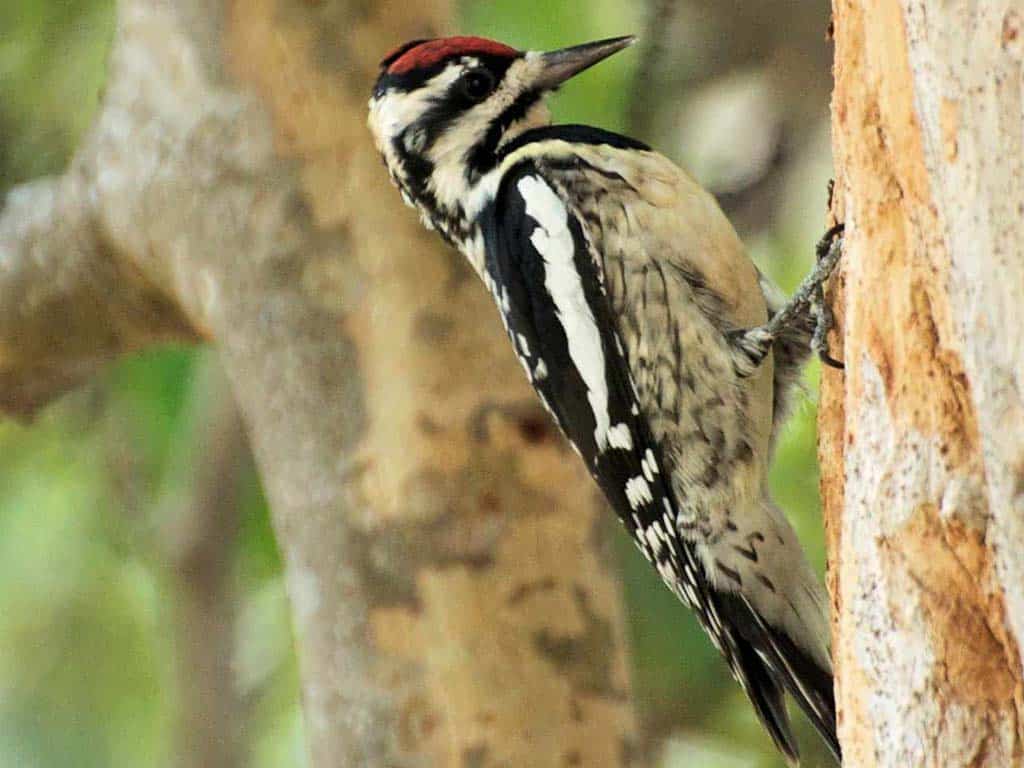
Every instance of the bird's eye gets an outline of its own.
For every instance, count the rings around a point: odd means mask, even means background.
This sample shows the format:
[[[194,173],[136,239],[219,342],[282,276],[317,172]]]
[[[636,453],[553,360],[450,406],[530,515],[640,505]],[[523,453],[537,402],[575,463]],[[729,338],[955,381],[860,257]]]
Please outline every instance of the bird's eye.
[[[462,90],[466,97],[475,102],[480,101],[488,96],[494,88],[494,79],[490,72],[485,69],[479,69],[468,72],[462,79],[461,84]]]

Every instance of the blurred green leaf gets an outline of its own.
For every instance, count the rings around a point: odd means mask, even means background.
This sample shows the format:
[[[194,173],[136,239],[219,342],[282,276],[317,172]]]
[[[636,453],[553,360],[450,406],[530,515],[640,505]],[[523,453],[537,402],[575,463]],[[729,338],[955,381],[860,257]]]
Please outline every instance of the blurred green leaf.
[[[95,113],[105,75],[105,63],[114,28],[114,0],[5,0],[0,6],[0,169],[0,199],[13,184],[44,174],[56,173],[63,169]]]

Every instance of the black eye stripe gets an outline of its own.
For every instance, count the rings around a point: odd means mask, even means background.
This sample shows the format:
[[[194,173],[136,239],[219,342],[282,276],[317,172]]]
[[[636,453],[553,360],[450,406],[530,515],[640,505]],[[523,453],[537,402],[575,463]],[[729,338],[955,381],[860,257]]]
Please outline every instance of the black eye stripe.
[[[498,81],[493,72],[482,67],[478,67],[464,73],[452,83],[444,93],[431,99],[429,107],[415,124],[411,127],[423,132],[425,139],[422,146],[426,149],[433,145],[434,141],[454,122],[463,114],[474,107],[494,90]],[[467,78],[471,75],[480,75],[488,79],[486,92],[475,95],[467,93]]]

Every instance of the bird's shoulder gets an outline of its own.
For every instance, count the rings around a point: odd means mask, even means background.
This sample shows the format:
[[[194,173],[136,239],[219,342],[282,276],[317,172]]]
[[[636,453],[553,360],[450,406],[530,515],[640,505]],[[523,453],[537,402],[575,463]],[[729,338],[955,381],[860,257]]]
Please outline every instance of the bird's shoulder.
[[[716,312],[726,324],[736,327],[750,327],[763,323],[767,314],[757,271],[737,234],[712,195],[674,162],[642,143],[622,135],[587,126],[555,126],[526,132],[505,148],[503,164],[507,177],[518,177],[525,172],[540,175],[554,187],[583,226],[608,269],[612,262],[657,262],[717,296]]]

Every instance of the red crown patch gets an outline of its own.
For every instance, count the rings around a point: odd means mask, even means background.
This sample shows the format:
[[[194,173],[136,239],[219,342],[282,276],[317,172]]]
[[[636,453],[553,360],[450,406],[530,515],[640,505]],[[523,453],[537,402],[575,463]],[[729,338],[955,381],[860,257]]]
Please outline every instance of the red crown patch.
[[[384,58],[382,65],[387,67],[388,74],[401,75],[417,69],[430,67],[451,56],[464,55],[488,55],[512,58],[520,54],[517,50],[501,43],[480,37],[456,36],[424,41],[412,44],[408,43],[395,49]]]

